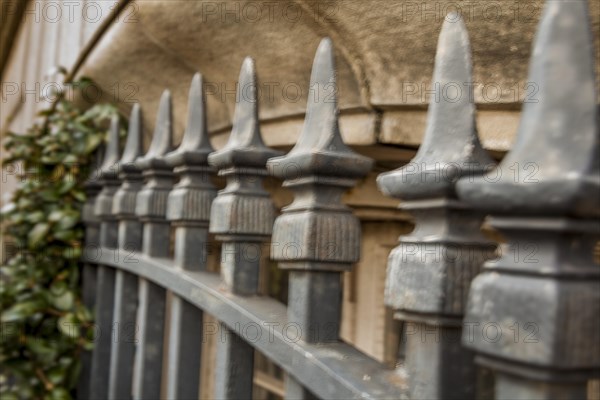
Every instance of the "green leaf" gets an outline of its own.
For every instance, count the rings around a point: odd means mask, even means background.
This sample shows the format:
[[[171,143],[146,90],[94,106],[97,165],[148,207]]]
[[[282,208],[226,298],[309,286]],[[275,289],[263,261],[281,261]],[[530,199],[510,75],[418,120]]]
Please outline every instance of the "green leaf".
[[[66,371],[62,368],[58,367],[54,367],[49,370],[46,374],[47,379],[52,383],[55,385],[57,385],[61,383],[65,380],[66,376]]]
[[[39,311],[44,305],[39,301],[27,301],[14,304],[13,306],[3,311],[1,315],[0,322],[4,323],[18,321],[28,317]]]
[[[61,230],[66,230],[71,228],[76,225],[79,221],[79,215],[80,214],[71,212],[72,213],[65,213],[65,216],[58,222],[57,227]]]
[[[42,221],[45,220],[45,213],[41,211],[37,211],[27,215],[26,220],[31,223],[37,223]]]
[[[84,192],[82,191],[76,190],[78,191],[72,191],[71,193],[75,199],[82,203],[86,201],[87,198]]]
[[[88,137],[86,141],[86,145],[84,150],[85,154],[89,154],[96,150],[98,147],[102,142],[103,141],[101,136],[93,135],[88,136]]]
[[[49,395],[50,400],[69,400],[72,398],[69,393],[65,388],[60,387],[56,387],[51,391],[50,396]]]
[[[49,224],[45,223],[37,223],[31,231],[28,236],[28,243],[30,247],[34,247],[40,243],[44,238],[48,232],[50,228]]]
[[[73,306],[75,297],[72,291],[64,291],[61,295],[55,296],[52,300],[52,304],[58,309],[64,311],[70,310]]]
[[[68,313],[61,317],[58,321],[58,328],[64,335],[74,339],[77,339],[80,335],[79,331],[74,314]]]
[[[56,345],[52,343],[48,343],[41,338],[33,337],[27,337],[26,342],[27,346],[39,359],[44,360],[48,362],[52,362],[57,356],[57,350]]]
[[[63,230],[55,232],[54,231],[53,237],[64,242],[70,242],[76,238],[75,233],[73,230]]]
[[[57,210],[53,211],[49,214],[48,219],[49,221],[54,222],[60,221],[65,215],[65,211],[61,210]]]

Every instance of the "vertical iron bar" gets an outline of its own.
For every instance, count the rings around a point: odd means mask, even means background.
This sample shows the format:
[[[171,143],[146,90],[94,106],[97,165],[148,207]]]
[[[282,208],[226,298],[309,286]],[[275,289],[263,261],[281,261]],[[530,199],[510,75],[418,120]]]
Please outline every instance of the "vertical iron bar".
[[[286,156],[269,159],[268,166],[270,173],[285,180],[283,184],[294,192],[294,202],[282,210],[274,225],[271,252],[272,259],[279,261],[279,268],[290,270],[289,283],[288,320],[299,327],[302,340],[308,343],[334,342],[338,340],[341,314],[342,282],[341,272],[350,270],[360,256],[360,222],[341,201],[342,194],[350,188],[371,169],[372,160],[355,153],[343,143],[339,129],[333,47],[331,40],[327,38],[322,40],[317,50],[312,69],[310,89],[316,93],[309,93],[305,123],[297,144]],[[315,396],[293,376],[293,371],[287,371],[286,388],[286,399],[311,399]]]
[[[254,62],[251,58],[246,58],[242,66],[238,83],[238,96],[231,135],[225,147],[209,156],[209,163],[219,169],[219,174],[227,178],[227,185],[212,203],[209,232],[216,234],[216,238],[223,242],[221,260],[221,273],[226,289],[237,295],[249,296],[256,294],[261,256],[261,244],[268,239],[271,233],[274,216],[274,208],[268,194],[263,187],[262,182],[266,173],[265,166],[267,159],[280,153],[265,146],[261,137],[258,122],[258,110],[256,78]],[[215,379],[215,396],[221,399],[249,399],[252,395],[254,349],[229,328],[221,324],[223,338],[217,342],[217,370]]]
[[[467,399],[476,397],[476,371],[472,353],[461,345],[462,320],[471,281],[480,271],[482,263],[493,255],[495,245],[484,238],[479,229],[483,216],[456,199],[455,181],[464,175],[472,178],[483,174],[494,163],[481,146],[476,132],[475,111],[472,91],[457,97],[441,96],[429,105],[427,129],[417,155],[409,164],[397,170],[380,175],[377,182],[384,193],[403,200],[400,207],[415,216],[415,230],[400,239],[400,244],[390,253],[386,286],[386,303],[395,310],[395,318],[406,322],[407,334],[405,366],[410,378],[410,393],[413,398],[442,399]],[[468,33],[460,15],[453,13],[446,18],[439,37],[433,78],[433,82],[440,87],[448,87],[458,82],[472,82],[471,55]]]
[[[98,264],[97,271],[97,284],[95,304],[95,319],[97,335],[91,366],[90,399],[106,399],[108,395],[108,387],[112,336],[115,278],[115,269]],[[114,117],[111,123],[108,142],[103,162],[100,168],[99,173],[103,187],[96,200],[94,213],[100,218],[100,248],[117,248],[117,235],[118,229],[116,220],[112,212],[112,202],[115,193],[120,184],[117,174],[119,155],[119,138],[120,130],[118,117]]]
[[[163,347],[166,293],[165,289],[145,279],[139,279],[139,292],[138,325],[139,334],[136,353],[133,380],[133,398],[141,400],[150,399],[159,399],[161,391],[162,371]]]
[[[119,269],[116,273],[114,310],[113,337],[108,394],[108,399],[130,399],[132,395],[133,366],[136,345],[137,323],[136,319],[138,303],[138,278],[134,275]],[[125,261],[134,262],[141,249],[141,237],[142,233],[141,224],[135,214],[135,209],[137,194],[142,185],[141,171],[132,163],[141,155],[142,147],[142,123],[140,106],[136,104],[133,108],[130,116],[127,140],[119,165],[120,177],[122,184],[114,196],[112,210],[118,221],[118,241],[119,257],[123,257]]]
[[[92,172],[90,177],[85,184],[85,189],[87,198],[82,211],[82,219],[85,225],[85,254],[91,258],[98,255],[100,231],[99,225],[100,219],[95,215],[94,210],[97,196],[102,187],[98,178],[98,170],[101,164],[101,154],[100,150],[95,156],[97,165]],[[96,280],[96,267],[88,263],[84,263],[82,267],[82,301],[86,308],[93,311],[95,301],[97,281]],[[84,350],[81,357],[82,368],[77,389],[77,394],[78,398],[89,398],[90,394],[89,390],[91,377],[91,368],[92,352]]]
[[[135,166],[141,170],[146,183],[137,196],[135,213],[143,224],[142,252],[146,257],[168,258],[170,249],[170,225],[166,218],[167,198],[173,183],[173,174],[171,168],[164,162],[164,155],[171,151],[172,137],[171,97],[168,90],[161,96],[152,142],[146,155],[135,160]],[[138,318],[139,340],[136,352],[133,383],[133,399],[159,399],[161,391],[166,290],[154,283],[144,279],[139,279],[139,297]]]
[[[216,190],[211,181],[212,168],[208,164],[207,157],[213,150],[208,139],[208,132],[206,126],[206,115],[201,74],[196,74],[192,81],[189,94],[188,117],[187,126],[180,146],[174,151],[166,155],[165,160],[180,178],[178,183],[170,193],[167,202],[167,218],[173,225],[175,232],[175,240],[174,259],[176,268],[194,271],[206,270],[207,256],[208,225],[211,204],[216,195]],[[170,310],[170,328],[166,394],[168,399],[198,399],[199,389],[203,312],[177,295],[173,295]]]

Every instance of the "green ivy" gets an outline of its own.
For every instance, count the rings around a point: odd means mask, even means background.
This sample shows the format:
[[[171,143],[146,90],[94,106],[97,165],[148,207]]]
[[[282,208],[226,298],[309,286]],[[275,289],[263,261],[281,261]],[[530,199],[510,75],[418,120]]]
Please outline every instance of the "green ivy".
[[[81,211],[86,198],[83,185],[89,174],[94,152],[107,136],[107,121],[118,112],[112,104],[97,104],[83,112],[62,94],[53,107],[40,113],[44,121],[36,124],[25,133],[8,133],[5,146],[9,156],[4,162],[6,170],[18,171],[19,184],[10,201],[1,211],[5,248],[10,255],[0,268],[0,305],[1,309],[0,342],[0,396],[3,400],[16,399],[69,399],[73,395],[80,369],[80,355],[83,350],[92,348],[93,327],[91,313],[82,303],[80,287],[80,260],[84,230],[81,220]],[[84,79],[70,84],[70,93],[86,87],[91,81]]]

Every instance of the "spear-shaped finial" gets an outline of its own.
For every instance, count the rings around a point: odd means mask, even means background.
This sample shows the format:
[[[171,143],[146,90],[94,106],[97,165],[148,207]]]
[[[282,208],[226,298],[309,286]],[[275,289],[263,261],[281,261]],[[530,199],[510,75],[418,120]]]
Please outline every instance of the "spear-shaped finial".
[[[475,353],[477,362],[491,369],[495,378],[495,398],[575,399],[587,397],[589,380],[595,378],[600,367],[600,354],[597,350],[600,334],[600,271],[593,255],[600,232],[600,166],[598,116],[594,67],[594,51],[587,1],[561,1],[547,0],[537,33],[527,81],[537,90],[535,97],[525,102],[515,145],[495,170],[474,180],[460,179],[456,189],[461,200],[490,213],[488,223],[502,235],[504,240],[497,257],[487,262],[482,271],[472,282],[463,326],[485,326],[499,322],[503,326],[540,326],[534,341],[488,340],[482,335],[463,332],[463,344]],[[527,254],[518,255],[515,249],[533,249]]]
[[[116,178],[118,173],[118,169],[120,145],[120,124],[118,115],[114,115],[111,119],[111,122],[108,136],[108,140],[102,163],[100,169],[100,176],[103,178]]]
[[[238,81],[237,100],[233,121],[232,131],[226,145],[220,150],[211,154],[208,159],[210,163],[220,169],[233,166],[239,166],[263,168],[268,159],[280,153],[265,146],[261,136],[258,117],[257,83],[254,60],[247,56],[242,65]]]
[[[206,109],[203,88],[203,79],[201,73],[196,73],[193,77],[189,92],[188,111],[188,116],[187,125],[180,146],[174,151],[168,154],[165,158],[171,167],[176,167],[185,163],[190,164],[206,164],[208,155],[214,150],[209,140],[206,117]]]
[[[128,131],[125,147],[120,162],[120,168],[125,169],[136,168],[133,165],[136,159],[140,157],[142,153],[142,127],[141,108],[137,102],[133,107],[130,116]]]
[[[596,91],[594,67],[594,48],[586,1],[547,1],[540,26],[536,36],[529,72],[528,80],[537,90],[535,97],[524,104],[521,121],[514,146],[496,170],[472,182],[466,180],[459,182],[458,189],[460,196],[474,205],[487,210],[535,215],[546,214],[600,215],[600,163],[597,95]]]
[[[159,168],[165,168],[164,155],[168,153],[172,148],[172,116],[171,95],[169,90],[165,90],[162,95],[160,100],[155,127],[151,144],[147,153],[143,157],[136,159],[136,164],[140,169]]]
[[[108,141],[102,164],[100,168],[100,174],[102,189],[96,199],[94,212],[101,219],[100,232],[100,245],[114,249],[117,245],[117,225],[115,216],[112,212],[113,198],[120,184],[118,179],[120,142],[120,126],[118,114],[112,117],[111,122]]]
[[[119,248],[129,250],[139,250],[141,247],[141,224],[135,214],[137,195],[142,186],[142,173],[135,163],[142,153],[142,114],[140,104],[135,104],[132,109],[130,116],[126,142],[119,168],[120,172],[119,177],[122,182],[120,187],[115,194],[112,205],[112,213],[116,216],[119,221],[119,233],[118,244]]]
[[[285,179],[312,174],[319,174],[352,178],[364,177],[371,168],[372,164],[371,160],[356,153],[343,143],[338,122],[337,89],[334,54],[332,41],[328,38],[323,38],[317,50],[311,71],[310,89],[304,126],[295,147],[286,156],[276,158],[269,162],[268,166],[272,175]]]
[[[392,172],[381,174],[378,179],[378,185],[386,195],[404,199],[414,199],[426,197],[453,196],[456,179],[468,174],[481,174],[494,163],[482,147],[478,138],[475,120],[475,107],[473,100],[471,52],[468,34],[462,18],[452,12],[445,20],[439,38],[435,60],[433,83],[440,95],[431,100],[429,106],[426,130],[423,141],[414,159],[407,165]]]
[[[285,180],[284,185],[294,191],[294,201],[282,210],[274,225],[271,252],[271,258],[279,262],[279,269],[290,269],[288,321],[299,324],[305,342],[325,342],[338,340],[341,307],[340,300],[341,296],[340,277],[342,271],[351,269],[360,257],[360,222],[342,201],[342,195],[372,168],[372,160],[356,153],[343,143],[338,124],[337,92],[333,45],[328,37],[320,42],[313,63],[305,122],[296,146],[286,156],[269,159],[268,165],[269,173]],[[299,251],[292,255],[285,249],[292,243]]]

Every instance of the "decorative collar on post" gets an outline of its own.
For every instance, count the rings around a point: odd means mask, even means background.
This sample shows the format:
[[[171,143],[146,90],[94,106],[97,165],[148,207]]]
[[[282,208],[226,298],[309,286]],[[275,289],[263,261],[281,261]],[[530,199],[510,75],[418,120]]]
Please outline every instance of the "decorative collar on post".
[[[600,269],[593,259],[593,250],[600,233],[600,133],[594,66],[594,47],[586,1],[547,1],[535,40],[528,80],[537,86],[537,97],[524,105],[521,122],[514,147],[495,170],[482,177],[458,181],[460,199],[492,214],[489,223],[502,232],[508,243],[502,246],[501,258],[486,263],[484,271],[472,284],[465,321],[479,328],[472,334],[463,334],[463,343],[478,352],[478,360],[496,371],[496,398],[586,398],[587,379],[598,376],[600,368]],[[500,340],[487,340],[480,329],[492,325],[504,336]]]
[[[108,140],[102,164],[99,170],[99,177],[103,188],[96,200],[94,212],[100,219],[100,245],[109,248],[117,248],[117,224],[115,216],[112,212],[112,204],[115,193],[120,185],[118,177],[118,167],[120,147],[120,126],[118,116],[114,116],[111,121]]]
[[[415,398],[473,398],[475,386],[475,370],[472,357],[460,344],[461,327],[469,286],[485,260],[492,256],[495,245],[484,238],[479,230],[483,217],[457,200],[455,185],[458,178],[479,176],[495,164],[482,147],[477,135],[472,87],[471,53],[468,35],[461,15],[453,13],[447,16],[440,33],[435,61],[433,83],[442,95],[430,102],[426,130],[422,143],[414,159],[406,165],[396,170],[378,176],[378,186],[384,194],[404,200],[399,207],[415,215],[415,230],[408,235],[401,237],[399,245],[391,252],[388,263],[385,298],[386,304],[394,308],[396,318],[410,323],[416,332],[407,338],[406,367],[411,377],[411,395]],[[433,377],[429,374],[432,369],[442,371]],[[458,368],[446,368],[451,364]]]
[[[228,288],[238,294],[253,294],[257,291],[260,244],[268,239],[271,234],[274,217],[274,207],[262,184],[266,171],[265,166],[268,159],[281,153],[264,145],[259,128],[257,89],[254,62],[251,58],[246,58],[243,63],[238,81],[237,102],[234,116],[232,132],[226,145],[220,150],[210,154],[208,158],[210,164],[219,169],[219,175],[227,178],[227,186],[221,190],[212,205],[210,223],[210,232],[216,234],[218,239],[223,241],[221,264],[221,273]]]
[[[372,160],[354,152],[343,143],[338,124],[337,90],[332,40],[326,38],[321,41],[313,63],[305,123],[298,141],[294,148],[285,156],[270,159],[267,165],[271,174],[285,180],[283,185],[294,190],[294,201],[282,210],[282,214],[275,220],[271,251],[272,259],[279,261],[279,267],[292,270],[290,277],[290,299],[288,307],[290,322],[298,323],[302,330],[302,339],[308,342],[337,341],[339,328],[341,288],[340,272],[350,269],[360,258],[360,223],[341,199],[344,192],[368,173],[372,166]]]
[[[145,180],[144,188],[137,195],[136,214],[144,224],[143,241],[143,251],[146,255],[160,257],[168,257],[170,240],[169,224],[166,218],[166,210],[167,198],[173,183],[173,172],[164,157],[172,148],[172,123],[171,96],[169,91],[165,90],[160,101],[152,142],[146,155],[136,160],[135,165],[141,170]]]
[[[214,169],[208,165],[208,155],[214,150],[210,143],[208,135],[202,77],[198,72],[193,78],[189,92],[188,121],[181,144],[177,149],[164,157],[166,162],[180,178],[179,182],[169,194],[167,208],[167,219],[174,222],[175,230],[175,262],[179,267],[187,269],[205,269],[207,255],[206,251],[207,233],[210,216],[211,203],[216,196],[216,189],[211,181],[211,176]]]
[[[138,220],[135,214],[136,201],[138,193],[141,189],[143,181],[141,171],[135,164],[136,159],[140,157],[142,153],[142,118],[140,104],[135,104],[132,109],[130,116],[127,138],[123,154],[119,163],[119,177],[122,181],[121,186],[115,194],[114,198],[112,211],[118,220],[120,220],[119,229],[119,248],[134,251],[141,249],[141,224]]]

